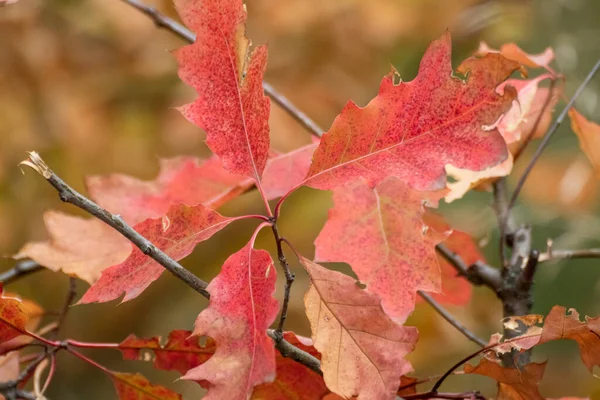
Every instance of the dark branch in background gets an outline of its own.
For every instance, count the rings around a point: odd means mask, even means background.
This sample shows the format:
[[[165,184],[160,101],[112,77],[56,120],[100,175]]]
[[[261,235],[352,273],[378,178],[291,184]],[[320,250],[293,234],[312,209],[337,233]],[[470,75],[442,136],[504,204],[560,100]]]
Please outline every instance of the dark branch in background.
[[[0,282],[7,284],[11,283],[20,278],[35,272],[43,269],[43,266],[34,261],[30,260],[23,260],[25,261],[20,261],[11,269],[0,274]]]
[[[438,244],[436,247],[436,251],[455,268],[459,275],[464,277],[475,285],[484,285],[495,291],[497,291],[501,284],[500,270],[480,262],[477,262],[470,266],[466,264],[458,254],[452,251],[442,244]]]
[[[35,170],[47,180],[58,192],[61,200],[76,206],[96,217],[120,233],[134,244],[146,255],[150,257],[190,287],[209,300],[210,294],[206,291],[207,283],[194,275],[145,238],[124,222],[120,216],[112,214],[77,192],[68,185],[50,169],[37,153],[32,152],[28,161],[21,162]],[[281,338],[279,340],[270,329],[267,333],[274,339],[277,349],[285,356],[293,359],[320,373],[320,361]]]
[[[140,249],[143,253],[156,261],[172,274],[181,280],[187,285],[208,299],[210,294],[205,290],[208,284],[187,270],[161,250],[155,246],[126,223],[119,215],[115,215],[110,213],[76,191],[67,184],[50,169],[37,153],[31,152],[29,160],[21,163],[27,165],[34,169],[48,181],[57,191],[60,197],[61,201],[72,204],[94,216],[108,225],[120,233]]]
[[[156,26],[170,31],[189,43],[194,43],[196,39],[196,35],[191,31],[176,21],[167,17],[154,8],[149,6],[138,0],[121,0],[149,17],[154,22]],[[263,88],[265,93],[279,106],[291,116],[300,124],[312,134],[320,138],[324,131],[313,120],[300,110],[288,99],[280,93],[272,86],[268,82],[263,82]]]
[[[444,308],[433,299],[430,295],[425,292],[419,290],[417,293],[431,306],[448,322],[467,338],[482,347],[486,346],[487,342],[479,338],[474,334],[470,331],[463,325],[453,316]]]

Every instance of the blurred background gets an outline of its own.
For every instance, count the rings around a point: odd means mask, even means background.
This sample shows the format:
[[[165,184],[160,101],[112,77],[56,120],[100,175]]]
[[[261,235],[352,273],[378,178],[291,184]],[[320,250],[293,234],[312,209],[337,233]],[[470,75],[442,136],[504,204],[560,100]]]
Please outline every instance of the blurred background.
[[[207,156],[203,133],[172,108],[192,100],[195,94],[177,79],[175,62],[169,51],[185,44],[169,32],[157,29],[147,18],[119,0],[22,0],[0,8],[0,247],[2,271],[14,266],[11,256],[27,241],[47,238],[41,215],[51,208],[82,216],[75,208],[61,204],[54,190],[30,170],[24,176],[18,166],[29,150],[39,151],[51,167],[76,189],[83,190],[84,175],[121,172],[148,180],[156,177],[159,158],[184,154]],[[248,0],[248,35],[256,44],[269,43],[269,62],[266,80],[326,129],[349,99],[363,106],[377,93],[380,80],[393,63],[404,80],[413,80],[426,45],[448,28],[452,32],[455,65],[475,51],[482,39],[495,48],[506,42],[515,42],[532,54],[551,46],[556,52],[555,68],[566,75],[566,96],[570,96],[600,55],[600,2],[592,0],[335,0]],[[519,222],[532,224],[535,244],[542,251],[548,238],[554,239],[555,249],[600,247],[599,183],[566,122],[560,130],[526,184],[515,213]],[[166,274],[135,300],[116,307],[119,302],[72,307],[63,334],[84,341],[119,342],[132,332],[139,336],[166,335],[173,329],[189,329],[207,301]],[[534,312],[544,314],[555,304],[576,308],[581,314],[600,315],[600,262],[594,259],[542,264],[536,281]],[[420,378],[440,373],[476,348],[422,303],[408,323],[417,326],[422,334],[416,350],[410,357]],[[587,395],[600,389],[600,382],[588,373],[578,357],[575,342],[548,344],[536,351],[536,360],[550,359],[541,392],[546,396]],[[280,230],[309,258],[314,252],[312,243],[324,223],[331,201],[329,193],[303,189],[286,201]],[[470,233],[481,243],[490,263],[498,265],[497,232],[490,193],[472,192],[463,200],[441,208],[455,226]],[[59,354],[59,370],[47,394],[50,399],[115,399],[112,383],[98,371],[67,354]],[[207,281],[214,277],[227,256],[246,244],[255,223],[239,222],[230,226],[199,247],[183,264]],[[6,289],[36,301],[51,313],[63,305],[68,277],[45,270],[12,284]],[[476,290],[468,307],[449,307],[465,324],[484,338],[500,330],[501,306],[486,289]],[[123,362],[119,353],[106,350],[88,354],[115,371],[140,371],[153,381],[169,386],[191,398],[198,398],[200,391],[192,382],[174,382],[178,375],[156,371],[143,362]],[[271,117],[272,144],[284,152],[310,142],[310,135],[274,105]],[[299,272],[287,327],[307,336],[310,332],[301,303],[308,284]],[[595,78],[577,102],[578,110],[590,119],[600,123],[600,78]],[[467,376],[452,378],[445,387],[447,391],[479,388],[491,396],[495,386],[489,379]],[[257,193],[248,193],[220,210],[225,215],[262,212]],[[171,1],[148,0],[149,4],[176,19]],[[273,251],[271,236],[261,236],[257,245]],[[528,159],[527,154],[516,164],[516,171],[522,170]],[[88,284],[78,284],[79,296]]]

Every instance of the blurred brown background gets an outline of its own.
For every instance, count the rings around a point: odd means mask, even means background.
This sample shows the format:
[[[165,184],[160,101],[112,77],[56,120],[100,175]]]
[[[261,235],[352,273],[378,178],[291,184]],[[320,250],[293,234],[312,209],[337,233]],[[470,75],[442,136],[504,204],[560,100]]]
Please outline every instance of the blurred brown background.
[[[75,208],[61,204],[54,190],[31,171],[23,176],[17,165],[29,150],[37,150],[60,176],[81,191],[84,175],[120,172],[151,180],[157,174],[158,159],[182,154],[207,155],[203,134],[171,108],[190,101],[194,95],[176,77],[176,65],[169,51],[184,44],[167,31],[157,29],[147,18],[118,0],[23,0],[0,9],[0,253],[10,257],[28,240],[46,238],[41,216],[45,209],[58,209],[81,215]],[[376,94],[381,78],[393,63],[405,81],[413,79],[426,44],[448,28],[453,34],[455,63],[473,53],[481,39],[494,47],[512,40],[534,54],[551,45],[556,51],[556,69],[567,76],[566,94],[570,96],[600,55],[600,2],[592,0],[370,0],[248,0],[248,33],[255,44],[269,42],[269,65],[266,79],[326,129],[349,98],[363,106]],[[535,244],[543,250],[547,238],[554,238],[556,248],[600,247],[599,185],[566,122],[527,183],[516,211],[519,221],[533,224]],[[64,334],[75,339],[106,342],[119,341],[132,332],[140,336],[165,335],[172,329],[190,328],[206,301],[166,274],[138,299],[116,307],[117,303],[72,307]],[[542,264],[535,289],[535,312],[546,313],[554,303],[576,308],[583,314],[600,315],[600,272],[597,260]],[[421,340],[411,358],[420,377],[440,373],[475,348],[424,305],[420,305],[410,321],[421,329]],[[588,395],[600,387],[580,362],[575,343],[556,343],[535,352],[539,361],[551,356],[542,391],[545,396]],[[283,210],[282,232],[307,256],[313,256],[313,243],[331,204],[329,194],[306,189],[290,197]],[[48,393],[49,399],[115,399],[112,383],[99,372],[66,354],[59,354],[59,370]],[[497,263],[497,231],[488,193],[470,193],[464,201],[442,207],[457,226],[480,238],[491,263]],[[242,222],[232,225],[199,247],[182,263],[204,279],[211,279],[228,255],[243,246],[255,224]],[[46,310],[55,311],[62,305],[68,278],[45,270],[7,288],[42,304]],[[485,337],[500,329],[500,304],[485,290],[477,290],[469,307],[451,309],[466,325]],[[121,361],[120,354],[106,350],[89,354],[114,370],[137,371],[194,399],[201,393],[192,382],[173,382],[178,375],[153,371],[146,363]],[[271,120],[273,147],[285,151],[309,142],[311,137],[274,105]],[[308,283],[302,277],[293,288],[293,307],[287,327],[307,336],[310,332],[300,303]],[[600,123],[600,78],[595,79],[578,101],[578,110]],[[219,210],[226,215],[262,212],[256,193],[250,193]],[[486,394],[493,394],[493,384],[484,378],[456,377],[447,384],[447,390],[482,388]],[[170,1],[147,1],[172,17],[176,17]],[[273,250],[270,236],[262,236],[258,246]],[[15,264],[10,258],[0,259],[2,271]],[[82,294],[87,285],[80,283],[77,290]],[[523,170],[525,156],[515,168]]]

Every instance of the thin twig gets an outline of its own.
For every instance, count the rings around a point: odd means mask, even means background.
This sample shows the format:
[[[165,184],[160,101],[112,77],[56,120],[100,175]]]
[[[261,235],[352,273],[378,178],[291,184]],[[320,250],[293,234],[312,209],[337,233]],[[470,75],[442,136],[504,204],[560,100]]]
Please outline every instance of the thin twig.
[[[291,287],[295,279],[295,275],[291,271],[282,247],[282,243],[285,239],[279,235],[276,219],[274,219],[272,223],[272,229],[276,243],[279,263],[284,271],[286,280],[284,292],[284,296],[282,308],[278,325],[276,331],[276,332],[282,339],[284,323],[287,317],[288,308],[290,297]]]
[[[459,255],[451,250],[443,244],[438,244],[436,247],[436,251],[447,261],[453,266],[460,276],[462,276],[469,280],[473,285],[485,285],[495,291],[500,287],[500,274],[499,270],[488,265],[482,262],[477,262],[470,266],[465,263]]]
[[[157,27],[166,29],[189,43],[194,43],[196,39],[196,35],[191,31],[176,21],[167,17],[154,8],[149,6],[138,0],[121,0],[149,17],[154,22]],[[276,90],[273,86],[266,82],[263,82],[263,88],[265,93],[279,106],[297,121],[301,125],[312,134],[320,138],[325,131],[309,117],[299,109],[287,98]]]
[[[487,342],[479,338],[473,333],[470,331],[447,310],[444,308],[427,293],[420,290],[416,292],[449,323],[454,327],[461,333],[470,340],[482,347],[486,346]]]
[[[25,261],[20,261],[12,268],[0,274],[0,282],[7,284],[11,283],[20,278],[30,274],[34,272],[42,270],[43,268],[41,265],[34,261],[30,260],[23,260]]]
[[[472,391],[460,393],[447,393],[431,391],[409,395],[404,395],[404,399],[407,400],[435,399],[440,399],[457,400],[461,399],[468,400],[486,400],[478,391]]]
[[[73,277],[69,277],[69,285],[66,298],[62,309],[57,319],[56,325],[50,333],[50,336],[53,340],[57,337],[66,317],[69,310],[75,299],[76,295],[76,279]]]
[[[516,202],[521,190],[531,171],[552,137],[565,118],[568,112],[573,106],[576,100],[596,74],[600,68],[600,60],[598,60],[577,90],[548,131],[544,137],[522,175],[521,176],[516,186],[508,205],[508,212],[512,209]]]
[[[279,339],[276,331],[272,329],[269,329],[266,334],[275,341],[276,347],[284,357],[290,358],[302,364],[320,375],[324,375],[320,367],[320,362],[317,358],[306,352],[294,346],[284,339]]]
[[[538,259],[539,262],[554,261],[565,260],[579,258],[595,258],[600,257],[600,249],[594,249],[572,250],[553,250],[543,253],[541,253]]]
[[[121,216],[112,214],[77,192],[67,184],[50,169],[37,153],[31,152],[28,161],[21,162],[24,165],[28,165],[42,175],[57,191],[62,201],[76,206],[99,219],[120,233],[134,244],[146,255],[152,258],[172,274],[184,282],[184,283],[208,299],[209,293],[206,291],[207,283],[194,275],[137,232],[123,220]]]

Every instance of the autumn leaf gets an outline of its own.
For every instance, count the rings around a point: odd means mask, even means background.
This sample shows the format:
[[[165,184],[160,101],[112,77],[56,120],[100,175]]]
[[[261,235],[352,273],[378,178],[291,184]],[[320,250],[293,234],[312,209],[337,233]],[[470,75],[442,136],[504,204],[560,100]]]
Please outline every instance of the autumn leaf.
[[[600,317],[592,318],[586,317],[584,322],[580,321],[578,312],[574,309],[570,309],[568,315],[566,315],[566,308],[559,306],[554,306],[544,320],[544,324],[539,342],[539,344],[561,339],[575,340],[579,347],[581,357],[583,362],[592,373],[594,366],[600,366]]]
[[[398,176],[411,187],[420,190],[435,190],[445,187],[446,179],[444,168],[448,163],[462,169],[481,170],[496,165],[505,160],[508,154],[504,140],[493,126],[502,114],[510,108],[517,91],[507,86],[502,96],[495,91],[496,87],[519,68],[519,64],[494,53],[481,58],[469,58],[458,67],[457,72],[467,77],[466,81],[452,75],[450,36],[448,32],[430,45],[422,59],[417,77],[412,81],[395,84],[393,73],[383,79],[378,95],[363,109],[350,102],[340,113],[314,153],[312,164],[304,184],[319,189],[330,189],[364,177],[372,187],[388,176]]]
[[[212,358],[186,373],[184,379],[209,382],[209,390],[206,399],[247,399],[256,385],[275,380],[275,357],[273,341],[266,335],[266,330],[275,319],[278,309],[278,303],[272,296],[275,290],[276,272],[269,253],[263,250],[252,249],[252,241],[227,259],[217,277],[211,281],[206,290],[211,294],[208,308],[202,311],[196,320],[194,334],[208,336],[216,340],[217,348]]]
[[[241,0],[177,0],[176,5],[182,20],[197,34],[195,43],[177,50],[175,55],[179,64],[179,77],[187,84],[195,89],[198,95],[194,102],[180,108],[183,115],[189,120],[206,131],[207,135],[206,143],[213,152],[220,157],[226,170],[232,173],[250,177],[259,181],[266,164],[269,153],[269,132],[268,121],[270,105],[269,99],[263,95],[262,82],[267,60],[267,48],[263,45],[249,52],[250,42],[245,36],[246,11]]]
[[[24,333],[26,330],[25,326],[29,318],[22,305],[22,302],[18,299],[3,296],[3,289],[0,283],[0,343],[6,342]]]
[[[224,228],[236,218],[225,218],[215,211],[200,205],[189,207],[182,204],[171,206],[166,215],[161,218],[147,220],[135,226],[135,230],[176,261],[181,259],[190,254],[198,243],[208,239],[215,233]],[[123,302],[128,301],[138,296],[154,281],[162,274],[164,268],[154,260],[145,255],[138,247],[134,247],[128,258],[119,264],[110,267],[102,271],[100,279],[92,285],[80,300],[78,304],[83,304],[95,302],[105,302],[113,300],[125,293]]]
[[[512,368],[506,368],[495,362],[483,358],[478,365],[474,366],[466,364],[463,371],[467,374],[476,374],[490,377],[498,382],[498,389],[497,400],[544,400],[539,391],[538,386],[543,376],[546,365],[546,363],[531,363],[524,366],[520,369]]]
[[[160,171],[156,179],[151,181],[144,181],[124,174],[115,174],[104,176],[91,176],[86,178],[86,186],[90,196],[102,207],[115,214],[121,215],[128,224],[134,225],[148,218],[159,218],[166,214],[171,205],[181,203],[191,206],[200,204],[215,209],[242,193],[254,183],[250,180],[242,176],[230,174],[223,169],[219,160],[215,156],[204,161],[191,156],[160,160]]]
[[[162,386],[153,384],[140,374],[122,373],[110,371],[106,371],[113,381],[119,400],[182,400],[182,396]]]
[[[20,359],[19,352],[14,351],[6,355],[0,356],[0,382],[9,382],[18,379],[20,370]],[[0,394],[0,400],[6,400],[6,397]]]
[[[569,110],[569,114],[571,121],[571,127],[579,139],[580,146],[595,170],[596,176],[600,177],[600,126],[595,123],[588,120],[573,108]]]
[[[485,42],[481,42],[478,51],[479,54],[484,55],[490,53],[499,53],[509,59],[531,68],[544,68],[553,73],[553,71],[548,65],[555,59],[554,51],[549,47],[545,49],[542,53],[536,54],[529,54],[522,50],[520,47],[513,43],[507,43],[501,46],[500,50],[496,50],[489,47]]]
[[[122,353],[124,359],[131,360],[146,359],[144,354],[149,351],[154,352],[154,359],[153,364],[154,368],[164,370],[175,370],[183,374],[208,360],[214,354],[216,347],[216,343],[211,338],[207,338],[203,344],[200,344],[198,337],[192,335],[192,331],[180,330],[175,330],[170,332],[166,343],[162,346],[158,337],[153,337],[149,339],[138,338],[134,335],[131,335],[119,344],[118,348]]]
[[[422,218],[424,211],[423,202],[428,197],[436,202],[444,193],[427,193],[414,191],[397,178],[389,178],[373,189],[361,182],[334,189],[334,207],[330,210],[327,222],[315,241],[316,251],[314,260],[324,262],[347,262],[357,275],[360,281],[366,284],[368,290],[379,295],[382,299],[382,306],[386,313],[399,322],[403,322],[414,309],[416,292],[420,290],[431,292],[441,292],[441,280],[440,269],[435,252],[435,245],[444,240],[445,235],[434,230],[426,230]]]
[[[112,265],[117,265],[126,259],[131,252],[131,243],[119,233],[98,219],[88,219],[69,215],[55,211],[47,211],[44,215],[44,222],[50,237],[50,241],[29,242],[13,257],[17,259],[29,258],[54,271],[61,271],[68,275],[75,276],[92,284],[98,280],[102,271]]]
[[[254,400],[285,400],[289,399],[300,400],[310,400],[323,398],[326,394],[330,393],[326,386],[322,376],[321,376],[307,367],[287,357],[282,356],[278,351],[276,357],[276,378],[274,382],[270,383],[266,383],[256,386],[251,398]],[[307,338],[300,337],[292,332],[284,332],[284,339],[294,346],[320,359],[320,355],[314,347],[311,340]]]
[[[306,259],[301,259],[302,264],[310,276],[311,285],[304,299],[307,315],[311,325],[312,337],[315,347],[322,355],[321,366],[327,386],[331,391],[345,398],[356,396],[361,398],[386,399],[394,399],[399,385],[400,376],[410,371],[413,367],[403,358],[413,350],[417,339],[416,328],[399,326],[385,314],[380,304],[380,297],[358,287],[353,279],[338,272],[328,270]]]

